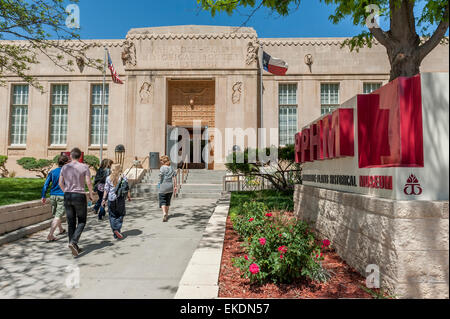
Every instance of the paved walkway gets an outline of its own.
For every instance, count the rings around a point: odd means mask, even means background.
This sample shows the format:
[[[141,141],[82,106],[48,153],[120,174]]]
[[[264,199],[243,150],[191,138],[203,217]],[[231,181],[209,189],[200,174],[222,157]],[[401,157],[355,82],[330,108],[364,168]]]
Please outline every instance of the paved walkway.
[[[185,198],[174,200],[171,212],[171,218],[168,223],[162,223],[162,214],[155,200],[136,200],[127,204],[127,214],[122,231],[126,237],[123,241],[117,241],[113,238],[108,220],[97,221],[95,215],[91,214],[79,245],[85,251],[77,258],[73,258],[67,245],[67,236],[55,243],[45,243],[47,231],[37,233],[27,238],[0,247],[0,298],[173,298],[177,291],[180,280],[201,238],[205,228],[215,207],[216,199],[198,199]],[[77,284],[77,269],[79,269],[79,288],[66,288]]]

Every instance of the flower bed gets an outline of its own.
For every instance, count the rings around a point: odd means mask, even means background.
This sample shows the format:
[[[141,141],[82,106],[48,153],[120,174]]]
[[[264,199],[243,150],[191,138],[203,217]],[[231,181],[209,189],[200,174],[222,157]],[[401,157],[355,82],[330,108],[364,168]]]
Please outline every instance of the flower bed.
[[[219,283],[219,297],[230,298],[370,298],[374,296],[362,288],[365,284],[365,279],[341,260],[337,254],[329,247],[331,243],[326,239],[319,240],[306,224],[296,219],[292,213],[274,211],[270,212],[265,204],[257,201],[250,201],[244,203],[240,203],[239,207],[228,217]]]

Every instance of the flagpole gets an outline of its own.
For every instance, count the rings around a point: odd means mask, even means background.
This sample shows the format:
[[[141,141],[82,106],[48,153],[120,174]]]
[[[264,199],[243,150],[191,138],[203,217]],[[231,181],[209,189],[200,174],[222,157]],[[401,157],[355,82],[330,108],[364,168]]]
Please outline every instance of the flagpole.
[[[103,154],[104,134],[104,110],[105,106],[106,92],[105,93],[106,87],[106,73],[107,53],[107,49],[108,48],[104,47],[105,53],[104,57],[103,74],[102,98],[101,116],[100,123],[100,164],[103,160]]]
[[[263,109],[263,90],[264,92],[263,85],[263,78],[264,66],[263,61],[264,53],[262,44],[260,44],[260,95],[260,129],[261,127],[260,134],[260,148],[262,149],[264,146],[264,141],[263,130],[262,130],[264,126],[263,121],[264,117],[263,116],[264,107]]]

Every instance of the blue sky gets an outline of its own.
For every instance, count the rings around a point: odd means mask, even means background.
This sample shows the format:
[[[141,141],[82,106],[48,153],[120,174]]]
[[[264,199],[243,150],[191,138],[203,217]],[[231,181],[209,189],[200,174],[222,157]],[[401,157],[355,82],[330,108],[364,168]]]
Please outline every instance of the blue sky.
[[[155,0],[130,0],[126,1],[116,0],[80,0],[81,27],[80,33],[83,39],[123,39],[130,28],[145,27],[194,24],[199,25],[211,25],[240,26],[246,19],[249,9],[243,10],[230,16],[224,14],[216,15],[213,19],[209,12],[199,12],[196,0],[169,0],[165,1]],[[333,8],[322,3],[317,0],[304,0],[299,10],[287,17],[282,17],[272,14],[267,10],[261,10],[246,24],[255,29],[260,37],[338,37],[351,36],[360,32],[361,28],[353,26],[349,20],[336,25],[328,21],[328,16],[333,12]]]

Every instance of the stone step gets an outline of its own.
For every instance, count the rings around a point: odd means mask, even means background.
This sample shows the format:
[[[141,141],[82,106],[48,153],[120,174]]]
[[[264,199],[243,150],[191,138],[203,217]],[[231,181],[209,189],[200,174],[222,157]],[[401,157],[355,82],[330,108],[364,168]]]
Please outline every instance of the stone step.
[[[216,198],[218,199],[223,195],[220,193],[205,193],[201,192],[185,194],[186,193],[181,192],[179,195],[180,198],[207,198],[212,199]]]

